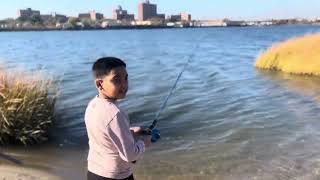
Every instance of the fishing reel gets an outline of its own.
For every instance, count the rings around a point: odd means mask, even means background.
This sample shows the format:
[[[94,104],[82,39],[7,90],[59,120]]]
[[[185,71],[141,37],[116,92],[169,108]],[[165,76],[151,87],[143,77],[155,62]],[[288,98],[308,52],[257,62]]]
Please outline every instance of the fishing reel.
[[[151,129],[147,128],[142,131],[142,135],[150,135],[151,137],[151,142],[154,143],[161,138],[160,133],[161,132],[157,129],[155,128]]]

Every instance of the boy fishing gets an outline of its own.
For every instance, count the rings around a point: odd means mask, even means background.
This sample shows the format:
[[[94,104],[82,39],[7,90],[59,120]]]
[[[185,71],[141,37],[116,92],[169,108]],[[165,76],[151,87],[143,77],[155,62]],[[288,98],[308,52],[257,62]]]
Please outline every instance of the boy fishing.
[[[117,100],[125,98],[128,88],[128,75],[126,69],[126,64],[120,59],[112,57],[106,57],[97,60],[93,65],[92,69],[95,80],[95,85],[99,94],[91,100],[88,105],[85,114],[85,121],[89,142],[88,167],[87,180],[105,180],[116,179],[133,180],[133,162],[141,158],[146,149],[151,143],[151,136],[147,135],[141,136],[143,130],[139,127],[130,127],[128,115],[117,105]]]

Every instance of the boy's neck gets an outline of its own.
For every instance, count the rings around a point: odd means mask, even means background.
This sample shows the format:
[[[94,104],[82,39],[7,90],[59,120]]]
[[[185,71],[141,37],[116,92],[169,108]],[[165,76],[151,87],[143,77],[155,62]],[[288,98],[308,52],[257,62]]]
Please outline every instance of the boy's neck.
[[[99,93],[98,96],[98,98],[104,99],[114,103],[118,100],[114,98],[111,98],[102,93]]]

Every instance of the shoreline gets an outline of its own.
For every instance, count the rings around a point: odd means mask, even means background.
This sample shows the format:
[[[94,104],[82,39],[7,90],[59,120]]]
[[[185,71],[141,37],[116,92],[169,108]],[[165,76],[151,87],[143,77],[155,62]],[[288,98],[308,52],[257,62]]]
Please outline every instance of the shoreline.
[[[56,180],[62,180],[62,178],[58,176],[48,172],[44,170],[41,170],[23,166],[17,166],[13,165],[3,164],[0,163],[0,179],[7,180],[14,179],[33,180],[41,179]]]
[[[27,28],[9,29],[0,29],[0,32],[16,32],[33,31],[87,31],[106,30],[127,30],[134,29],[132,30],[141,29],[169,29],[178,28],[176,27],[172,27],[154,26],[115,26],[117,27],[99,28],[65,28],[67,29],[59,28]],[[190,27],[182,27],[185,28],[192,28]]]
[[[80,180],[85,179],[86,175],[86,166],[87,150],[86,146],[73,147],[68,145],[62,146],[55,144],[49,144],[35,145],[26,149],[18,146],[13,146],[2,149],[2,153],[15,159],[19,160],[22,164],[17,164],[6,159],[0,158],[0,180],[12,180],[16,179],[31,180],[44,180],[71,180],[75,179]]]
[[[259,27],[257,28],[266,27],[289,26],[320,26],[319,24],[284,24],[282,25],[259,26],[200,26],[194,26],[182,27],[162,26],[119,26],[104,28],[75,28],[71,29],[55,28],[29,28],[9,29],[1,29],[0,27],[0,32],[28,32],[32,31],[36,32],[47,31],[99,31],[118,30],[140,30],[159,29],[186,29],[211,28],[233,28],[237,27],[240,28]]]

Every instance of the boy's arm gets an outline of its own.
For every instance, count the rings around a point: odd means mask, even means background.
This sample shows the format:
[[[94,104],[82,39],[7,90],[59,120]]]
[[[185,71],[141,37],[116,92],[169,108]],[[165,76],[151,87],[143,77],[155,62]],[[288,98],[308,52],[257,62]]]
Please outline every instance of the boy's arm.
[[[135,141],[131,133],[128,118],[120,112],[118,112],[111,122],[109,124],[106,129],[106,133],[110,138],[113,143],[119,152],[121,158],[125,161],[130,162],[138,160],[142,155],[145,150],[145,145],[143,141],[141,140]]]

